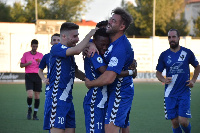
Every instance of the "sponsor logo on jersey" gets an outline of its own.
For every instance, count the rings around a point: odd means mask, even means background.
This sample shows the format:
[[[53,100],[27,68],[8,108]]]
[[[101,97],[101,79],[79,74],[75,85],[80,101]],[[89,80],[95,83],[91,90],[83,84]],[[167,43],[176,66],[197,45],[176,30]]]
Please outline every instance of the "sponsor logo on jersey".
[[[118,59],[116,57],[112,57],[110,60],[109,64],[107,65],[110,67],[117,66],[118,62]]]
[[[184,61],[186,57],[187,53],[184,51],[182,51],[179,57],[178,61]]]
[[[112,51],[113,47],[113,45],[109,46],[108,50],[105,52],[104,57],[108,57],[106,56]]]

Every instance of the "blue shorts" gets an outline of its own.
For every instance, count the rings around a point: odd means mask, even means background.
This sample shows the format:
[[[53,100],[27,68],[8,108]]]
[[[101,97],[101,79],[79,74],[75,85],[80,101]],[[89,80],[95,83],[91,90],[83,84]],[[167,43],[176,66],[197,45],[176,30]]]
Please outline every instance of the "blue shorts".
[[[127,92],[122,92],[124,91],[119,92],[113,91],[110,93],[108,103],[108,107],[105,120],[105,124],[109,124],[111,122],[115,123],[113,124],[115,125],[122,128],[127,128],[125,127],[129,126],[129,116],[132,104],[132,102],[134,94],[134,88],[130,87],[127,88],[127,90],[131,90],[130,91],[127,95]],[[118,93],[120,95],[118,95],[114,93]]]
[[[99,133],[105,133],[105,127],[104,129],[105,121],[106,109],[108,108],[104,107],[106,108],[100,108],[95,105],[93,106],[90,104],[84,104],[83,107],[84,107],[85,121],[86,133],[92,133],[90,132]]]
[[[179,116],[189,118],[193,117],[191,116],[190,107],[190,96],[188,96],[184,95],[186,96],[176,97],[165,97],[164,100],[165,117],[167,119],[173,119]]]
[[[61,129],[70,128],[76,128],[75,117],[75,113],[74,106],[72,102],[68,102],[61,100],[59,100],[57,101],[56,112],[55,114],[52,114],[52,98],[48,97],[46,97],[45,101],[44,118],[44,122],[43,129],[46,130],[50,130],[51,126],[57,128]],[[54,121],[53,125],[51,125],[51,122],[52,121]],[[51,116],[54,115],[53,117]],[[51,119],[51,121],[49,120]]]

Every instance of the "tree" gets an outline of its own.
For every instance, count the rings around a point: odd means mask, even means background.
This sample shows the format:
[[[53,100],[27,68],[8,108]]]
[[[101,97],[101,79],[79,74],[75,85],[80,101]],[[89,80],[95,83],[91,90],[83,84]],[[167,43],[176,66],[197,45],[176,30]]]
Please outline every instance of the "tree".
[[[12,6],[10,14],[14,22],[27,22],[28,20],[25,16],[26,14],[23,8],[23,7],[20,2],[16,2],[13,4],[13,8]]]
[[[200,15],[196,20],[194,24],[194,30],[196,37],[200,37]]]
[[[76,21],[81,18],[80,17],[86,10],[86,6],[87,2],[89,2],[92,0],[51,0],[50,8],[49,8],[51,12],[52,18],[53,19],[62,19],[68,21]]]
[[[0,22],[12,22],[12,18],[10,14],[11,7],[7,5],[5,4],[7,3],[3,3],[1,0],[0,2],[0,15],[1,13],[0,18]]]
[[[185,4],[184,5],[184,0],[157,0],[156,3],[156,13],[155,19],[156,35],[165,36],[167,35],[168,28],[173,24],[179,27],[173,27],[179,30],[179,28],[183,28],[187,29],[187,23],[184,22],[186,22],[182,17],[182,13],[184,12],[184,8]],[[133,3],[129,2],[127,2],[125,7],[127,11],[131,13],[132,17],[133,15],[135,29],[137,29],[139,30],[137,35],[141,36],[152,36],[153,31],[152,27],[153,23],[153,0],[135,0],[137,6],[134,6]],[[131,30],[130,28],[127,30]],[[187,31],[186,31],[187,33],[189,32]]]

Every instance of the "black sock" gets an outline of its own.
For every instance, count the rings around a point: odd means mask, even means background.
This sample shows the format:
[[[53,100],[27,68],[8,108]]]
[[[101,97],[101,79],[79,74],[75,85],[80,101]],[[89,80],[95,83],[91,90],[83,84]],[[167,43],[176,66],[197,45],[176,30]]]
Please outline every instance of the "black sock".
[[[31,108],[32,106],[32,98],[28,98],[27,96],[27,100],[28,108]]]
[[[40,99],[35,99],[34,108],[34,114],[32,115],[36,116],[37,114],[37,112],[39,107],[40,101]]]

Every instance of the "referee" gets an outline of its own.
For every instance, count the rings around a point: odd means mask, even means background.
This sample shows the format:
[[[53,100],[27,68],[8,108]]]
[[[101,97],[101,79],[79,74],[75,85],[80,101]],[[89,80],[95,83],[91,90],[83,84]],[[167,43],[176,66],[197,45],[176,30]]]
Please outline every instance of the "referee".
[[[27,94],[27,100],[28,108],[27,119],[29,120],[31,119],[32,109],[32,105],[33,91],[34,93],[34,97],[35,101],[34,106],[33,120],[39,120],[37,116],[37,112],[39,107],[40,101],[40,92],[42,92],[42,82],[38,74],[39,66],[41,60],[44,54],[37,52],[38,44],[38,40],[34,39],[31,42],[31,46],[32,50],[24,53],[22,58],[21,59],[20,67],[22,68],[25,67],[25,83]]]

